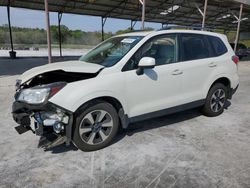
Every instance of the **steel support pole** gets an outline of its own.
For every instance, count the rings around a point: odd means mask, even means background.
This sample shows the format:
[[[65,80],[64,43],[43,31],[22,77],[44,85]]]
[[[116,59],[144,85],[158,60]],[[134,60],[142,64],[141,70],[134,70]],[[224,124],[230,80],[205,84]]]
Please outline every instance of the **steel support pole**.
[[[138,21],[135,21],[131,20],[131,25],[130,29],[131,31],[134,30],[134,27],[137,22]]]
[[[12,58],[16,58],[16,52],[14,51],[13,40],[12,35],[12,31],[10,17],[10,0],[8,0],[7,10],[8,22],[9,32],[10,36],[11,50],[9,53],[11,59]]]
[[[142,5],[142,24],[141,29],[144,30],[145,26],[145,12],[146,4],[146,0],[141,1],[143,2]]]
[[[101,20],[102,24],[101,22],[102,26],[102,41],[106,40],[105,39],[104,34],[104,28],[107,18],[105,17],[106,18],[102,17],[101,16]]]
[[[13,42],[12,35],[12,31],[10,17],[10,4],[9,4],[8,3],[7,9],[8,23],[10,37],[11,49],[12,53],[14,51]],[[10,3],[10,0],[9,2]]]
[[[58,12],[58,29],[59,39],[59,43],[60,57],[62,57],[62,44],[61,29],[61,25],[62,13]]]
[[[47,38],[48,54],[48,63],[51,63],[52,59],[51,44],[51,37],[50,28],[50,24],[49,11],[48,0],[44,0],[45,8],[46,23],[47,33]]]
[[[237,48],[238,41],[239,39],[240,27],[242,15],[243,8],[243,4],[241,4],[240,7],[240,11],[238,20],[238,24],[237,29],[235,41],[234,52],[236,52]]]
[[[202,30],[204,30],[205,26],[206,15],[207,9],[207,4],[208,0],[205,0],[204,8],[203,15],[202,26]]]

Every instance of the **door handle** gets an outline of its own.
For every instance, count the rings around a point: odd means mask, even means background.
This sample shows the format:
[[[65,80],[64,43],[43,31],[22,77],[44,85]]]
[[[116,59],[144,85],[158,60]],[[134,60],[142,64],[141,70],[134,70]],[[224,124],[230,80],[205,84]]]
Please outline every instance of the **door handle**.
[[[209,67],[213,68],[211,67],[216,67],[217,65],[213,62],[209,64]]]
[[[173,75],[179,75],[184,73],[180,70],[178,69],[177,69],[173,71],[172,74]]]

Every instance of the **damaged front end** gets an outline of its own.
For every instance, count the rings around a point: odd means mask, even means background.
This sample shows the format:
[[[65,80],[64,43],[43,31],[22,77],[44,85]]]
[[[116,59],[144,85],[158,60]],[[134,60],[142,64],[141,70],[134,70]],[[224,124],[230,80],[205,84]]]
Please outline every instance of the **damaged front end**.
[[[20,125],[15,128],[20,135],[30,130],[38,136],[43,137],[43,142],[38,145],[47,150],[63,143],[69,144],[71,140],[71,133],[73,118],[73,113],[60,108],[49,102],[45,104],[39,105],[26,104],[26,103],[18,101],[13,102],[13,108],[12,112],[14,120]]]
[[[39,146],[47,150],[52,148],[63,143],[70,144],[72,136],[73,112],[70,111],[52,103],[48,100],[55,95],[69,83],[80,80],[88,79],[96,76],[98,73],[93,74],[89,73],[70,73],[59,70],[55,71],[48,72],[38,75],[23,83],[19,80],[17,80],[16,85],[16,89],[15,100],[13,104],[12,109],[13,119],[20,125],[15,128],[20,135],[30,130],[37,135],[41,137],[40,141]]]
[[[53,104],[47,100],[52,97],[64,87],[68,83],[62,82],[56,82],[56,83],[44,85],[40,85],[29,88],[26,84],[26,86],[23,85],[17,89],[17,92],[15,96],[15,101],[12,107],[12,112],[14,120],[20,125],[16,127],[17,133],[21,134],[30,130],[37,135],[43,137],[43,144],[40,144],[40,146],[46,148],[44,149],[49,149],[65,142],[69,144],[71,140],[71,131],[73,114],[72,113]]]

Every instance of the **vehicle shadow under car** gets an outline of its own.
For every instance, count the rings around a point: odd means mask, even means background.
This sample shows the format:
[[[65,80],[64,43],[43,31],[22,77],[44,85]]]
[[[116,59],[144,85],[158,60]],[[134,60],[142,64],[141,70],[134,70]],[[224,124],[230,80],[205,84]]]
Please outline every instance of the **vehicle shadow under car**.
[[[115,144],[121,140],[126,136],[132,136],[135,134],[146,131],[154,129],[157,129],[161,127],[168,126],[185,121],[196,118],[202,115],[201,110],[201,108],[195,108],[193,109],[187,110],[172,114],[167,115],[138,122],[129,124],[128,128],[126,129],[121,129],[110,145],[111,145]],[[74,145],[72,142],[69,146],[64,145],[60,145],[45,151],[50,151],[51,153],[56,154],[62,153],[70,151],[75,151],[79,150]],[[227,100],[225,106],[226,111],[230,105],[231,107],[231,101]]]
[[[126,136],[131,136],[137,133],[143,132],[149,130],[156,129],[164,126],[168,126],[177,123],[185,121],[191,119],[195,118],[201,115],[200,109],[196,107],[196,109],[189,110],[173,114],[150,119],[139,122],[129,124],[128,128],[120,130],[116,137],[114,139],[111,145],[115,144],[120,141]],[[70,151],[74,151],[79,150],[72,143],[68,146],[67,146],[63,144],[45,151],[49,151],[54,154],[62,153]]]

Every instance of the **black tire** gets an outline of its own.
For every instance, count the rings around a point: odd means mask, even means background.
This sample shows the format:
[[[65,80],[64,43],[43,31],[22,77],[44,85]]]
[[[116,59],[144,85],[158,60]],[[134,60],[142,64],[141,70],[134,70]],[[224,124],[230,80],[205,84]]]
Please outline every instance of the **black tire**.
[[[214,117],[219,115],[223,113],[225,106],[225,104],[228,98],[228,90],[226,86],[224,84],[220,83],[215,83],[210,89],[206,98],[205,104],[202,109],[202,113],[206,116],[210,117]],[[214,97],[219,94],[219,91],[225,95],[223,101],[222,98],[218,97],[215,99]],[[218,108],[216,111],[216,107],[218,104]],[[220,104],[224,103],[223,104],[223,105]],[[221,97],[223,96],[222,94]]]
[[[119,120],[117,112],[115,108],[110,104],[104,101],[95,101],[83,106],[82,108],[78,110],[75,120],[73,134],[73,141],[74,143],[80,150],[85,151],[92,151],[101,149],[109,145],[118,132],[119,126]],[[99,124],[101,124],[98,128],[94,129],[95,125],[98,123],[94,123],[94,125],[87,121],[90,114],[93,118],[92,120],[96,121],[96,119],[99,119],[95,113],[101,112],[105,112],[104,111],[108,113],[104,116],[104,119],[103,124],[100,121]],[[92,143],[88,143],[91,139],[91,134],[95,134],[93,142],[98,139],[101,142]],[[84,133],[80,135],[80,130],[84,130],[82,129],[91,129],[93,130],[88,133]],[[108,120],[109,122],[107,123],[113,126],[111,127],[101,127],[106,123],[104,122]],[[102,136],[101,137],[100,131],[105,134],[104,140]],[[87,138],[86,134],[89,134],[89,137]],[[85,124],[91,124],[86,126],[85,125]],[[107,132],[109,133],[107,135],[106,132]],[[98,129],[100,129],[99,131],[98,133]]]

